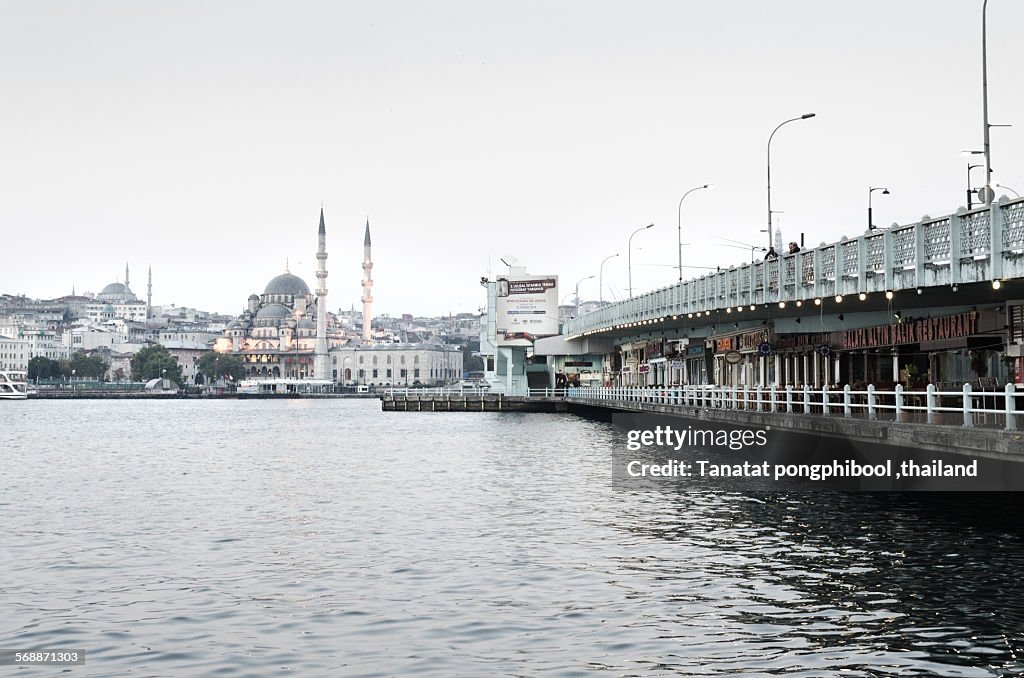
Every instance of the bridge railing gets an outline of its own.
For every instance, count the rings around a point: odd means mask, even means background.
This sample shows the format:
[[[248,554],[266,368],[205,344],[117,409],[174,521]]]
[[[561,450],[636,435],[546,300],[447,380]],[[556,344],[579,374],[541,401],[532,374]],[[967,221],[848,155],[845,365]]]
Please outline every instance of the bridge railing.
[[[578,387],[552,390],[568,399],[581,399],[628,405],[641,404],[728,410],[866,418],[876,420],[959,425],[965,427],[983,426],[1017,430],[1017,419],[1024,414],[1017,409],[1017,398],[1024,398],[1024,393],[1018,394],[1013,384],[1009,384],[1001,391],[974,391],[969,383],[960,390],[939,392],[932,384],[924,391],[906,391],[898,384],[893,391],[876,390],[871,384],[864,390],[854,390],[848,385],[839,389],[786,386],[765,388],[728,387],[709,385],[646,388],[626,387]]]
[[[745,263],[605,306],[566,322],[562,332],[569,337],[589,332],[651,324],[681,317],[692,318],[717,310],[734,309],[741,313],[748,305],[785,303],[828,297],[865,294],[1024,276],[1024,199],[1002,199],[996,204],[937,218],[923,217],[919,223],[871,231],[856,237],[768,260]]]

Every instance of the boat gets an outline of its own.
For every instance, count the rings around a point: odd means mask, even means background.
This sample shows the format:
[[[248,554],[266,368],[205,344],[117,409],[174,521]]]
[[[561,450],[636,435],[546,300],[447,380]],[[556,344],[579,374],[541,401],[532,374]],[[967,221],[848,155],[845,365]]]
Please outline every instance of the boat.
[[[237,397],[293,397],[311,395],[321,395],[333,392],[333,382],[326,380],[293,379],[285,378],[273,378],[271,379],[252,379],[240,381],[237,390]]]
[[[22,371],[0,371],[0,399],[27,399],[28,395],[27,377],[27,373]]]

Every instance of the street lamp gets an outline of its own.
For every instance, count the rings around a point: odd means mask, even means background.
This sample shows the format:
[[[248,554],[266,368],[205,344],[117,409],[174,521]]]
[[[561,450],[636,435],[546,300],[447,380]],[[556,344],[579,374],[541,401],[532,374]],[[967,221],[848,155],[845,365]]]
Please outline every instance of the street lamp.
[[[678,250],[679,268],[678,277],[680,284],[682,281],[682,258],[681,225],[681,210],[684,199],[692,192],[699,190],[712,188],[713,184],[706,184],[691,189],[684,193],[679,202],[678,211]]]
[[[575,290],[575,317],[579,317],[579,308],[580,304],[579,293],[579,285],[584,281],[596,277],[592,275],[581,279],[576,283]]]
[[[651,228],[655,225],[653,223],[646,226],[636,229],[631,235],[628,241],[628,267],[629,289],[629,297],[632,298],[633,292],[631,273],[631,243],[634,236],[641,231]]]
[[[1012,192],[1018,199],[1022,197],[1019,192],[1012,188],[1008,186],[997,183],[993,186]]]
[[[872,192],[881,190],[883,195],[889,195],[890,191],[886,188],[882,187],[869,187],[868,219],[868,230],[873,230],[876,228],[873,224],[872,215]]]
[[[767,188],[768,210],[767,227],[769,250],[772,246],[772,220],[771,197],[771,178],[770,161],[771,157],[770,152],[772,139],[777,131],[786,124],[797,121],[815,117],[815,113],[807,113],[799,117],[787,120],[779,124],[773,131],[769,137],[767,147]]]
[[[619,256],[619,253],[614,253],[616,254],[610,255],[603,260],[599,268],[599,301],[603,302],[603,267],[606,261],[612,258]]]
[[[972,164],[968,163],[967,168],[967,209],[969,210],[973,208],[972,194],[979,192],[971,187],[970,171],[974,169],[984,167],[984,164]]]

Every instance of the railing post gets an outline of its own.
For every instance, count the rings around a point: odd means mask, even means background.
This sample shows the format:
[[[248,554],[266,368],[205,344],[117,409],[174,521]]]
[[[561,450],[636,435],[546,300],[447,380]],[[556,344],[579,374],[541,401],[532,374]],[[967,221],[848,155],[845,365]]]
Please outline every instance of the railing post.
[[[827,383],[822,389],[822,415],[829,415],[829,391]]]
[[[1015,386],[1011,383],[1007,383],[1004,390],[1005,396],[1005,416],[1006,418],[1005,429],[1009,431],[1017,430],[1014,411],[1015,409]]]
[[[733,385],[732,390],[732,409],[734,410],[738,409],[738,387]]]
[[[844,394],[843,397],[844,417],[849,418],[852,416],[851,401],[851,388],[849,384],[845,384],[843,390]]]
[[[773,383],[770,389],[770,409],[769,411],[773,413],[777,412],[777,386]]]
[[[965,383],[963,386],[963,427],[973,427],[972,410],[972,391],[970,383]]]
[[[867,387],[867,402],[868,418],[873,420],[877,418],[875,388],[873,384],[869,384]]]
[[[895,387],[895,408],[896,420],[899,420],[903,410],[903,389],[902,384],[897,384]]]
[[[935,388],[934,384],[927,384],[926,393],[926,420],[928,424],[934,424],[936,419],[935,414],[935,409],[937,405],[936,401]]]
[[[762,409],[762,390],[760,385],[757,385],[755,392],[756,398],[756,411],[761,413]]]
[[[787,413],[793,413],[793,398],[792,385],[787,383],[786,388],[786,409]]]
[[[810,388],[808,384],[804,384],[803,389],[803,403],[804,407],[803,414],[810,414]]]

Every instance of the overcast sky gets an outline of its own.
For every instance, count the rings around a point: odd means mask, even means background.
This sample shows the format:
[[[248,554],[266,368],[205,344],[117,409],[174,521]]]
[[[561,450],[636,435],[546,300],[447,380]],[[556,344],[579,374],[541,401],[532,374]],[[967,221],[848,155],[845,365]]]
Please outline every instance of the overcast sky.
[[[0,291],[46,297],[100,289],[132,266],[131,288],[144,296],[146,266],[153,265],[154,301],[236,314],[286,263],[314,288],[316,226],[322,201],[328,229],[330,308],[359,306],[363,226],[369,215],[374,242],[375,314],[473,312],[485,301],[478,278],[507,271],[498,259],[514,257],[532,273],[559,275],[563,298],[609,254],[621,254],[604,265],[605,298],[627,295],[627,238],[637,226],[656,225],[633,239],[633,285],[637,293],[676,281],[677,208],[684,191],[711,181],[716,188],[686,197],[682,216],[685,265],[724,266],[748,260],[751,252],[725,246],[716,236],[758,245],[766,242],[766,142],[776,124],[810,111],[817,117],[784,126],[772,143],[773,206],[787,242],[805,232],[808,245],[859,234],[865,229],[868,186],[888,186],[892,195],[874,194],[875,223],[884,225],[946,214],[966,204],[966,150],[982,147],[981,0],[955,0],[559,2],[138,2],[4,1],[0,2]],[[1024,193],[1023,2],[991,0],[988,11],[990,121],[1015,126],[992,130],[993,179]],[[583,299],[599,297],[596,278],[580,285]]]

